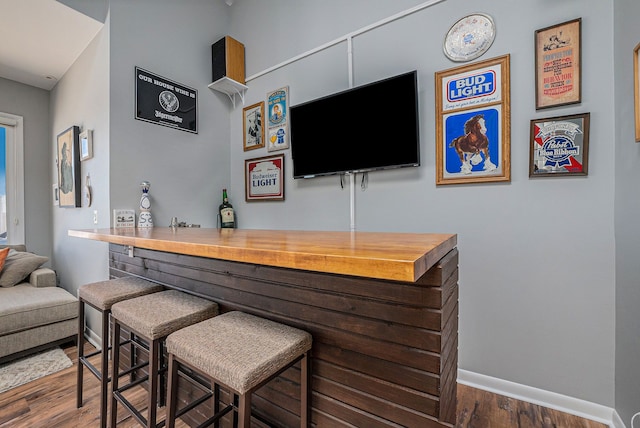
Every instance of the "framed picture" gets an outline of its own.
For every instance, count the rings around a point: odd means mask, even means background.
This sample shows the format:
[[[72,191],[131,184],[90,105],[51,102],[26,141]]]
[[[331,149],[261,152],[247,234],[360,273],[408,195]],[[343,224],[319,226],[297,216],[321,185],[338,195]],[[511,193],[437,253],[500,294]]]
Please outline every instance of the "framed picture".
[[[435,73],[436,99],[436,185],[510,181],[510,55],[503,56]]]
[[[281,154],[245,160],[245,201],[284,200],[284,154]]]
[[[161,76],[136,66],[135,71],[135,119],[192,133],[197,134],[197,90]]]
[[[135,227],[135,210],[129,209],[113,209],[113,228],[121,228],[125,227],[127,228],[131,228]]]
[[[259,102],[243,109],[243,124],[244,146],[243,144],[244,151],[252,150],[265,147],[264,134],[264,129],[262,123],[262,119],[264,116],[264,102]]]
[[[79,137],[79,126],[72,126],[57,136],[58,179],[59,193],[59,207],[81,207],[81,196],[80,187],[81,183],[80,172]]]
[[[58,184],[53,184],[52,189],[52,193],[53,205],[55,206],[59,205],[59,191]]]
[[[569,21],[535,31],[535,68],[536,90],[536,110],[581,102],[581,18]]]
[[[530,156],[529,177],[551,177],[564,176],[587,175],[588,171],[588,158],[590,113],[531,120],[530,129]]]
[[[640,42],[634,49],[633,62],[634,60],[634,100],[635,122],[635,141],[640,143],[640,83],[639,79],[640,67],[639,59]]]
[[[93,157],[92,142],[92,130],[88,129],[80,133],[79,137],[80,143],[80,160],[83,161],[89,159]]]
[[[289,138],[288,117],[289,113],[288,106],[289,102],[288,91],[288,86],[276,90],[267,94],[268,121],[267,150],[270,152],[289,148]]]

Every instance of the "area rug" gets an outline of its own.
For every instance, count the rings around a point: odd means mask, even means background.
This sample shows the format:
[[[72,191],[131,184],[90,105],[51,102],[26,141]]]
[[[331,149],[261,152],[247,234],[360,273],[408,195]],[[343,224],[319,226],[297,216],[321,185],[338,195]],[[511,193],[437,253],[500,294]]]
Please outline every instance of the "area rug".
[[[0,393],[40,378],[57,372],[64,369],[73,366],[72,362],[60,347],[49,350],[0,365]]]

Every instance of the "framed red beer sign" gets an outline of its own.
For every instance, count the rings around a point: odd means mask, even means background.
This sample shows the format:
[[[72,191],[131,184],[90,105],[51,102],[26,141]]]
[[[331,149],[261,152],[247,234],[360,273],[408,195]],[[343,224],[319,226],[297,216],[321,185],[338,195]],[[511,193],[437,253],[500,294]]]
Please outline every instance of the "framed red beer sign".
[[[245,160],[245,199],[247,202],[254,201],[277,200],[284,200],[284,154],[262,157]]]

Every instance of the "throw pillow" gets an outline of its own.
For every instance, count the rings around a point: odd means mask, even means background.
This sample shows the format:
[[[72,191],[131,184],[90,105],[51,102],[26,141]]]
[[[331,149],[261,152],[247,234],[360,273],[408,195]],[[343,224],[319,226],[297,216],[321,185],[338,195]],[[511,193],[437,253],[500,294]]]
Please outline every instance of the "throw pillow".
[[[5,263],[5,261],[10,250],[9,246],[0,250],[0,271],[2,270]]]
[[[36,269],[48,261],[48,257],[38,255],[31,253],[15,251],[11,250],[6,258],[3,269],[0,273],[0,287],[11,287],[21,282],[31,274]]]

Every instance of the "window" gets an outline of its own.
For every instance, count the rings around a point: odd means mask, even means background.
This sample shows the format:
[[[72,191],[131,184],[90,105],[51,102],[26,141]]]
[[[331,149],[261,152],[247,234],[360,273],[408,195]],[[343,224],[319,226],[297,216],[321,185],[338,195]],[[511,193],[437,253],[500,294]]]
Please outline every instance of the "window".
[[[4,113],[0,113],[0,244],[25,244],[24,218],[24,174],[23,151],[23,117]]]
[[[0,244],[6,244],[7,240],[6,205],[6,127],[0,127]]]

